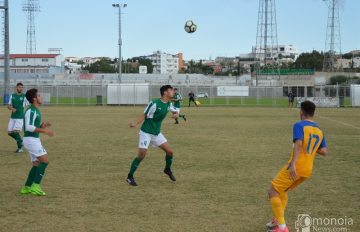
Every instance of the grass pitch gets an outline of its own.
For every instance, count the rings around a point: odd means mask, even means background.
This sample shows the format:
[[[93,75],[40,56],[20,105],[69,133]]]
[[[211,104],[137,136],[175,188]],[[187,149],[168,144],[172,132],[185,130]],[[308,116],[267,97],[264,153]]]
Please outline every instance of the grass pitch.
[[[14,155],[15,143],[6,134],[9,112],[4,108],[0,109],[0,138],[2,142],[0,150],[0,159],[2,166],[0,170],[1,190],[0,207],[0,231],[85,231],[265,231],[265,224],[272,216],[266,193],[271,180],[288,159],[291,147],[292,125],[298,118],[298,110],[283,108],[240,108],[222,107],[182,109],[188,115],[188,122],[175,126],[170,118],[164,122],[163,132],[175,150],[174,172],[179,180],[174,185],[162,172],[164,165],[164,154],[158,149],[150,148],[148,156],[140,166],[136,175],[139,187],[134,188],[127,185],[125,179],[132,159],[137,155],[138,130],[128,128],[128,123],[143,111],[143,107],[48,107],[42,109],[44,121],[52,121],[55,134],[53,138],[41,137],[50,157],[50,164],[43,182],[43,188],[47,193],[47,197],[21,196],[18,192],[26,177],[30,166],[28,154]],[[298,215],[305,213],[315,217],[351,217],[355,224],[348,228],[352,231],[360,231],[360,174],[359,170],[360,162],[360,109],[318,109],[316,120],[326,133],[329,149],[329,157],[316,157],[313,177],[290,194],[286,218],[291,232]]]

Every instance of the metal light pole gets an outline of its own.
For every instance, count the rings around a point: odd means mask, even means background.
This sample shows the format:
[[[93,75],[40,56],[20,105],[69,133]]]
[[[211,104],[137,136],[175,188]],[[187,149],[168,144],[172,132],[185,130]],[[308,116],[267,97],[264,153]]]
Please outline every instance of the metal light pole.
[[[0,10],[1,9],[5,11],[4,24],[4,74],[4,96],[3,100],[4,104],[7,104],[9,98],[10,90],[10,54],[9,49],[10,51],[9,40],[9,7],[8,0],[4,0],[4,5],[0,6]]]
[[[119,19],[118,17],[119,23],[118,21],[119,27],[119,35],[118,42],[119,48],[119,52],[118,69],[119,67],[118,74],[118,80],[120,84],[122,81],[122,46],[121,25],[121,10],[122,6],[123,8],[127,7],[127,4],[112,4],[113,7],[119,9]]]

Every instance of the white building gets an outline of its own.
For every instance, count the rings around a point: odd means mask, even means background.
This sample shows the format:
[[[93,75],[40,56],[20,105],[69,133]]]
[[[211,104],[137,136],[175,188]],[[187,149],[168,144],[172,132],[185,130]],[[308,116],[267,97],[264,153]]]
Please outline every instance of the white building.
[[[101,58],[93,57],[84,57],[79,60],[82,61],[83,61],[85,65],[90,65],[96,62],[101,60]]]
[[[161,52],[157,51],[153,53],[153,54],[146,57],[147,58],[151,60],[154,67],[153,68],[153,73],[156,74],[177,74],[179,71],[179,56]]]
[[[295,62],[297,58],[298,58],[300,54],[299,50],[296,46],[292,45],[279,45],[279,46],[271,48],[267,48],[267,52],[269,55],[272,51],[273,57],[274,58],[279,58],[279,61],[282,62]],[[260,48],[253,47],[252,52],[253,56],[255,57],[256,50]],[[265,51],[262,51],[262,53],[265,53]],[[261,59],[264,55],[261,57],[260,57]],[[260,51],[257,52],[260,53]],[[272,57],[267,57],[270,58]]]
[[[82,58],[76,57],[66,57],[65,60],[66,61],[70,63],[76,63],[82,60],[80,59]]]
[[[10,68],[11,72],[16,73],[47,73],[52,74],[64,72],[64,57],[59,54],[10,54]],[[4,72],[4,58],[3,55],[0,59],[0,72]]]
[[[351,68],[352,61],[351,59],[347,59],[341,58],[343,59],[338,59],[336,63],[336,68],[341,68],[346,69]]]
[[[65,66],[68,73],[71,74],[75,74],[80,73],[83,67],[83,65],[75,63],[65,62]]]
[[[352,59],[353,63],[353,68],[360,68],[360,57],[355,57]]]

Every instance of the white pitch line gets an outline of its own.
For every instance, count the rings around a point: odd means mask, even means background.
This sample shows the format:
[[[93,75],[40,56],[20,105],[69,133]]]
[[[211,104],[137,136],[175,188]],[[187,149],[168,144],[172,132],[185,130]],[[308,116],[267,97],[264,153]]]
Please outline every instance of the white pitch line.
[[[360,127],[347,123],[340,121],[330,118],[322,116],[318,116],[321,118],[323,118],[333,122],[335,122],[342,125],[354,128],[360,130]]]

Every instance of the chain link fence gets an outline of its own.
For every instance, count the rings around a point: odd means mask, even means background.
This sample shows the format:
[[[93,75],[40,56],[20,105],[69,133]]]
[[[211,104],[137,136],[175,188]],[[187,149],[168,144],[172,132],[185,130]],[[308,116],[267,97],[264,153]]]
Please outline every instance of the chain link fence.
[[[204,106],[263,106],[284,107],[288,106],[288,93],[293,93],[295,97],[295,103],[301,98],[339,98],[340,106],[351,106],[351,95],[349,86],[325,86],[305,87],[301,86],[293,87],[249,87],[249,97],[224,97],[218,96],[217,89],[218,86],[176,86],[183,97],[183,106],[188,106],[188,95],[191,91],[197,96],[197,100]],[[45,99],[45,104],[56,105],[107,105],[107,85],[26,85],[24,90],[37,87]],[[149,85],[149,99],[160,97],[160,90],[161,85]],[[3,96],[4,91],[3,86],[0,86],[0,96]],[[14,90],[16,86],[12,86]]]

